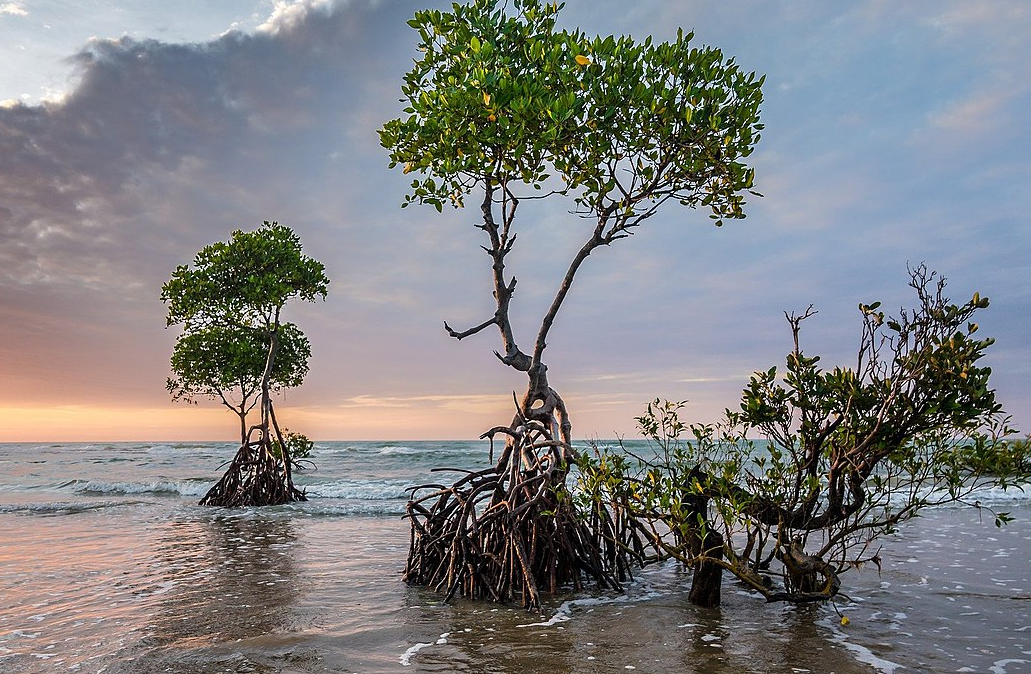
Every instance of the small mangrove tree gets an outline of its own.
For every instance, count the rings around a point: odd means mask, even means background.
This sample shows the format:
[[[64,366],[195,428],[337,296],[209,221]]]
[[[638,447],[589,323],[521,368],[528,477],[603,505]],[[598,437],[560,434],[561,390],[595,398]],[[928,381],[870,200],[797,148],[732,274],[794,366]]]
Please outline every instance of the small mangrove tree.
[[[915,307],[888,318],[878,303],[860,304],[861,333],[855,366],[823,370],[820,357],[806,354],[801,347],[801,326],[816,313],[811,307],[801,315],[786,315],[794,344],[782,373],[777,367],[755,373],[744,390],[739,408],[714,425],[688,425],[680,420],[681,403],[654,401],[638,420],[642,433],[653,441],[654,455],[643,456],[611,449],[598,452],[590,467],[585,461],[581,487],[589,508],[603,503],[618,516],[621,547],[644,562],[674,557],[694,569],[689,601],[704,606],[719,605],[722,574],[728,572],[768,601],[813,602],[830,600],[838,594],[843,571],[881,562],[877,540],[926,508],[949,503],[979,505],[971,495],[986,487],[1007,487],[1030,478],[1027,464],[996,459],[1012,446],[1004,439],[1013,433],[989,383],[990,368],[980,361],[995,340],[981,337],[973,314],[989,305],[978,293],[965,303],[955,305],[944,295],[945,279],[921,266],[911,271],[911,286],[916,294]],[[995,512],[996,525],[1010,519],[1005,512]]]
[[[194,401],[201,396],[215,399],[239,416],[240,446],[224,475],[205,495],[200,504],[226,506],[272,505],[305,499],[304,493],[293,485],[291,448],[305,445],[296,434],[284,435],[275,414],[271,396],[280,389],[300,385],[306,375],[311,351],[308,339],[294,324],[281,320],[284,306],[293,299],[309,301],[326,296],[328,281],[321,263],[303,254],[299,237],[287,226],[267,221],[254,232],[233,231],[229,241],[210,244],[197,254],[191,266],[179,266],[162,288],[161,299],[168,305],[167,326],[183,325],[171,358],[172,373],[166,385],[173,398]],[[248,427],[247,415],[259,405],[260,422]]]

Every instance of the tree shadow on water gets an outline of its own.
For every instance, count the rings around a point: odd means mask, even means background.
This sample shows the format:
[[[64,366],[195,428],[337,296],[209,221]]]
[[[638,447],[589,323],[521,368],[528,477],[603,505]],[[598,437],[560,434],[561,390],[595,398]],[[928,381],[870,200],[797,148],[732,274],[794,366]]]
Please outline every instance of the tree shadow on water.
[[[247,510],[171,522],[148,563],[153,581],[141,594],[148,594],[153,606],[147,624],[139,629],[141,635],[108,671],[121,673],[166,672],[279,672],[289,661],[310,659],[310,655],[297,652],[303,626],[291,608],[302,588],[294,557],[298,540],[291,519]]]

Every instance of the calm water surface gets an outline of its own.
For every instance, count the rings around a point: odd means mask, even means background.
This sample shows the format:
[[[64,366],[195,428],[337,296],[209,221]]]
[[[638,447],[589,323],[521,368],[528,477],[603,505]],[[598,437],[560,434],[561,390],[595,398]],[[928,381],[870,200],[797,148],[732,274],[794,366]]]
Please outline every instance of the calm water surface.
[[[647,569],[621,593],[572,595],[552,599],[540,613],[482,603],[441,604],[435,594],[399,582],[410,535],[402,514],[406,487],[428,481],[436,464],[468,468],[486,465],[486,448],[478,443],[328,443],[315,450],[318,469],[299,478],[313,498],[307,503],[265,509],[225,510],[194,505],[235,449],[227,444],[0,445],[0,672],[286,672],[583,672],[812,673],[971,672],[1015,674],[1031,670],[1031,495],[996,493],[982,495],[984,503],[1010,510],[1019,520],[1001,530],[969,508],[933,510],[884,543],[882,572],[871,567],[843,578],[849,599],[833,607],[768,605],[728,581],[722,608],[702,610],[687,603],[686,577],[673,565]]]

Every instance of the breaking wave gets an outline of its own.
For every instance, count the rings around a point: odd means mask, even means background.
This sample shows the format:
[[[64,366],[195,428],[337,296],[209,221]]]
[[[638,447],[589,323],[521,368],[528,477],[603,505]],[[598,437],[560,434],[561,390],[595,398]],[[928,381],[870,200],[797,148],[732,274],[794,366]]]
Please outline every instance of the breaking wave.
[[[160,480],[149,482],[134,482],[130,481],[108,482],[94,480],[84,481],[77,480],[70,483],[75,492],[83,495],[106,494],[126,495],[135,494],[194,496],[203,496],[212,484],[207,481],[193,480]]]
[[[93,480],[74,480],[61,485],[62,489],[83,495],[144,495],[198,497],[203,496],[215,481],[207,479],[190,479],[186,480],[159,480],[147,482],[122,481],[112,482]],[[298,481],[297,486],[303,489],[308,498],[357,500],[368,501],[406,500],[408,496],[407,488],[412,485],[407,480],[341,480],[311,484]]]
[[[111,501],[38,502],[18,504],[0,504],[0,513],[9,514],[38,515],[44,516],[69,515],[112,508],[125,507],[136,505],[139,501],[113,500]]]

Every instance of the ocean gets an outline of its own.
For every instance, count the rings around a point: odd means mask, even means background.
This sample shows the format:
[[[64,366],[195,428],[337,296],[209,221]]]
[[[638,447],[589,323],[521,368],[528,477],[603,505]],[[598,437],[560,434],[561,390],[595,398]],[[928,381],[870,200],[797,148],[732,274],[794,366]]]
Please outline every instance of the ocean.
[[[704,610],[687,603],[689,575],[672,563],[644,569],[619,592],[587,592],[547,598],[541,610],[460,600],[445,606],[433,592],[401,582],[410,531],[402,516],[409,486],[445,479],[434,467],[478,468],[489,465],[485,442],[318,442],[312,458],[319,468],[296,476],[311,500],[286,506],[232,510],[195,505],[236,450],[232,443],[0,444],[0,672],[235,673],[462,672],[527,674],[629,672],[846,674],[930,672],[1031,673],[1031,490],[979,493],[981,504],[1010,512],[1017,520],[999,530],[988,512],[958,507],[933,509],[883,541],[881,571],[872,566],[843,575],[843,599],[834,605],[772,605],[726,579],[722,607]]]

